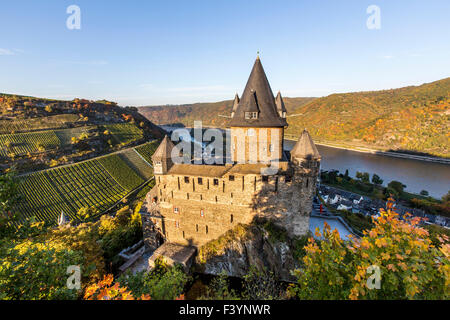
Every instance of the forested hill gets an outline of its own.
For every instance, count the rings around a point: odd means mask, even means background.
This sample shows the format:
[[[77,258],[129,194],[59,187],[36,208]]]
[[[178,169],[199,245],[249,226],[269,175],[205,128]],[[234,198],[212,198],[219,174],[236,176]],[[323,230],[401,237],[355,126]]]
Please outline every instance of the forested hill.
[[[308,104],[295,109],[294,113],[299,115],[288,119],[289,126],[287,133],[298,134],[306,127],[315,139],[357,146],[364,146],[384,150],[393,150],[421,152],[439,156],[450,157],[449,133],[450,115],[450,77],[437,81],[421,85],[388,90],[339,94],[333,94],[329,96],[316,99]]]
[[[316,141],[347,147],[362,147],[380,150],[395,150],[404,152],[425,153],[437,156],[450,157],[449,151],[450,83],[450,78],[421,85],[388,90],[335,94],[320,98],[284,98],[288,111],[288,125],[287,134],[298,136],[304,128],[308,129]],[[232,107],[232,100],[214,103],[201,103],[188,105],[172,106],[140,107],[139,111],[148,118],[160,124],[181,123],[188,126],[192,126],[194,120],[202,119],[205,125],[223,127],[228,119],[219,115],[229,115]]]
[[[149,106],[139,107],[139,112],[155,123],[160,124],[170,124],[179,123],[188,126],[193,126],[193,122],[196,120],[202,120],[203,126],[224,127],[231,113],[233,102],[233,100],[210,103],[200,103],[181,105]],[[291,112],[295,109],[313,100],[315,98],[284,98],[285,105],[288,111]]]
[[[77,162],[142,144],[163,137],[164,131],[140,114],[136,107],[120,107],[116,103],[104,100],[98,101],[91,101],[83,99],[76,99],[69,101],[30,97],[0,93],[0,172],[14,167],[19,174]]]

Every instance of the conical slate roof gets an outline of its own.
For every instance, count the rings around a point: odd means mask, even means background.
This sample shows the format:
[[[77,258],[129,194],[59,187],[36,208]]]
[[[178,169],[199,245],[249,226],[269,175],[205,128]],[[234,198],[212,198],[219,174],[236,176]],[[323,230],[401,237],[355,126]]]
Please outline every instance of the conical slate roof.
[[[236,92],[235,98],[233,103],[232,114],[233,116],[236,111],[240,101],[238,94]]]
[[[278,112],[282,114],[283,112],[287,112],[284,102],[281,95],[281,92],[279,91],[275,100],[277,109]]]
[[[306,129],[305,128],[299,139],[293,148],[290,153],[292,158],[318,159],[322,158],[321,157],[311,137]]]
[[[283,127],[287,125],[286,121],[279,117],[275,103],[275,99],[260,60],[258,56],[255,62],[247,83],[233,118],[229,121],[229,126],[234,127]],[[259,112],[257,119],[245,119],[245,112]]]
[[[152,161],[170,158],[171,156],[172,149],[174,148],[174,145],[167,135],[166,135],[152,156]]]

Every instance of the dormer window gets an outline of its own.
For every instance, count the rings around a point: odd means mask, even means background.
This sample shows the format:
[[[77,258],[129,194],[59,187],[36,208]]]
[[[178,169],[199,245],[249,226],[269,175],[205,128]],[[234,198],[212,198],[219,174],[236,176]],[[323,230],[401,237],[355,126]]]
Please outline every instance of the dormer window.
[[[251,120],[252,114],[251,112],[245,112],[245,119],[249,120],[250,118]]]
[[[252,112],[252,119],[257,119],[258,117],[258,113],[256,112]]]
[[[282,118],[286,118],[286,112],[282,112]]]

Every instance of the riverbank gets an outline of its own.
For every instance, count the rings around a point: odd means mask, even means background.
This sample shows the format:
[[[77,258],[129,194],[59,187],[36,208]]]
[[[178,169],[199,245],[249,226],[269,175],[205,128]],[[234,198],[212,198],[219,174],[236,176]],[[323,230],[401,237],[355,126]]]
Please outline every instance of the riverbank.
[[[450,159],[446,158],[427,156],[416,155],[397,152],[385,151],[367,148],[365,147],[354,147],[344,146],[327,142],[316,142],[315,140],[315,144],[321,146],[357,152],[364,153],[387,156],[399,158],[402,158],[416,160],[446,164],[450,164]],[[285,140],[296,142],[297,140],[293,138],[285,138]]]

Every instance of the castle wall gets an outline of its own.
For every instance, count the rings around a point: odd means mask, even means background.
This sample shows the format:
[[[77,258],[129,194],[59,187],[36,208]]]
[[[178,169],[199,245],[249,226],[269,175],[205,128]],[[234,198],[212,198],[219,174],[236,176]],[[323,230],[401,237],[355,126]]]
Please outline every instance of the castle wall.
[[[156,186],[160,212],[162,217],[157,221],[157,225],[162,231],[167,241],[188,245],[200,246],[218,237],[239,223],[248,224],[259,214],[277,219],[287,229],[295,227],[293,231],[296,235],[307,234],[309,226],[309,216],[312,206],[312,197],[315,186],[315,178],[310,178],[310,182],[306,188],[305,177],[299,177],[295,179],[289,175],[282,174],[264,177],[259,174],[235,174],[227,173],[222,178],[181,175],[156,175]]]

